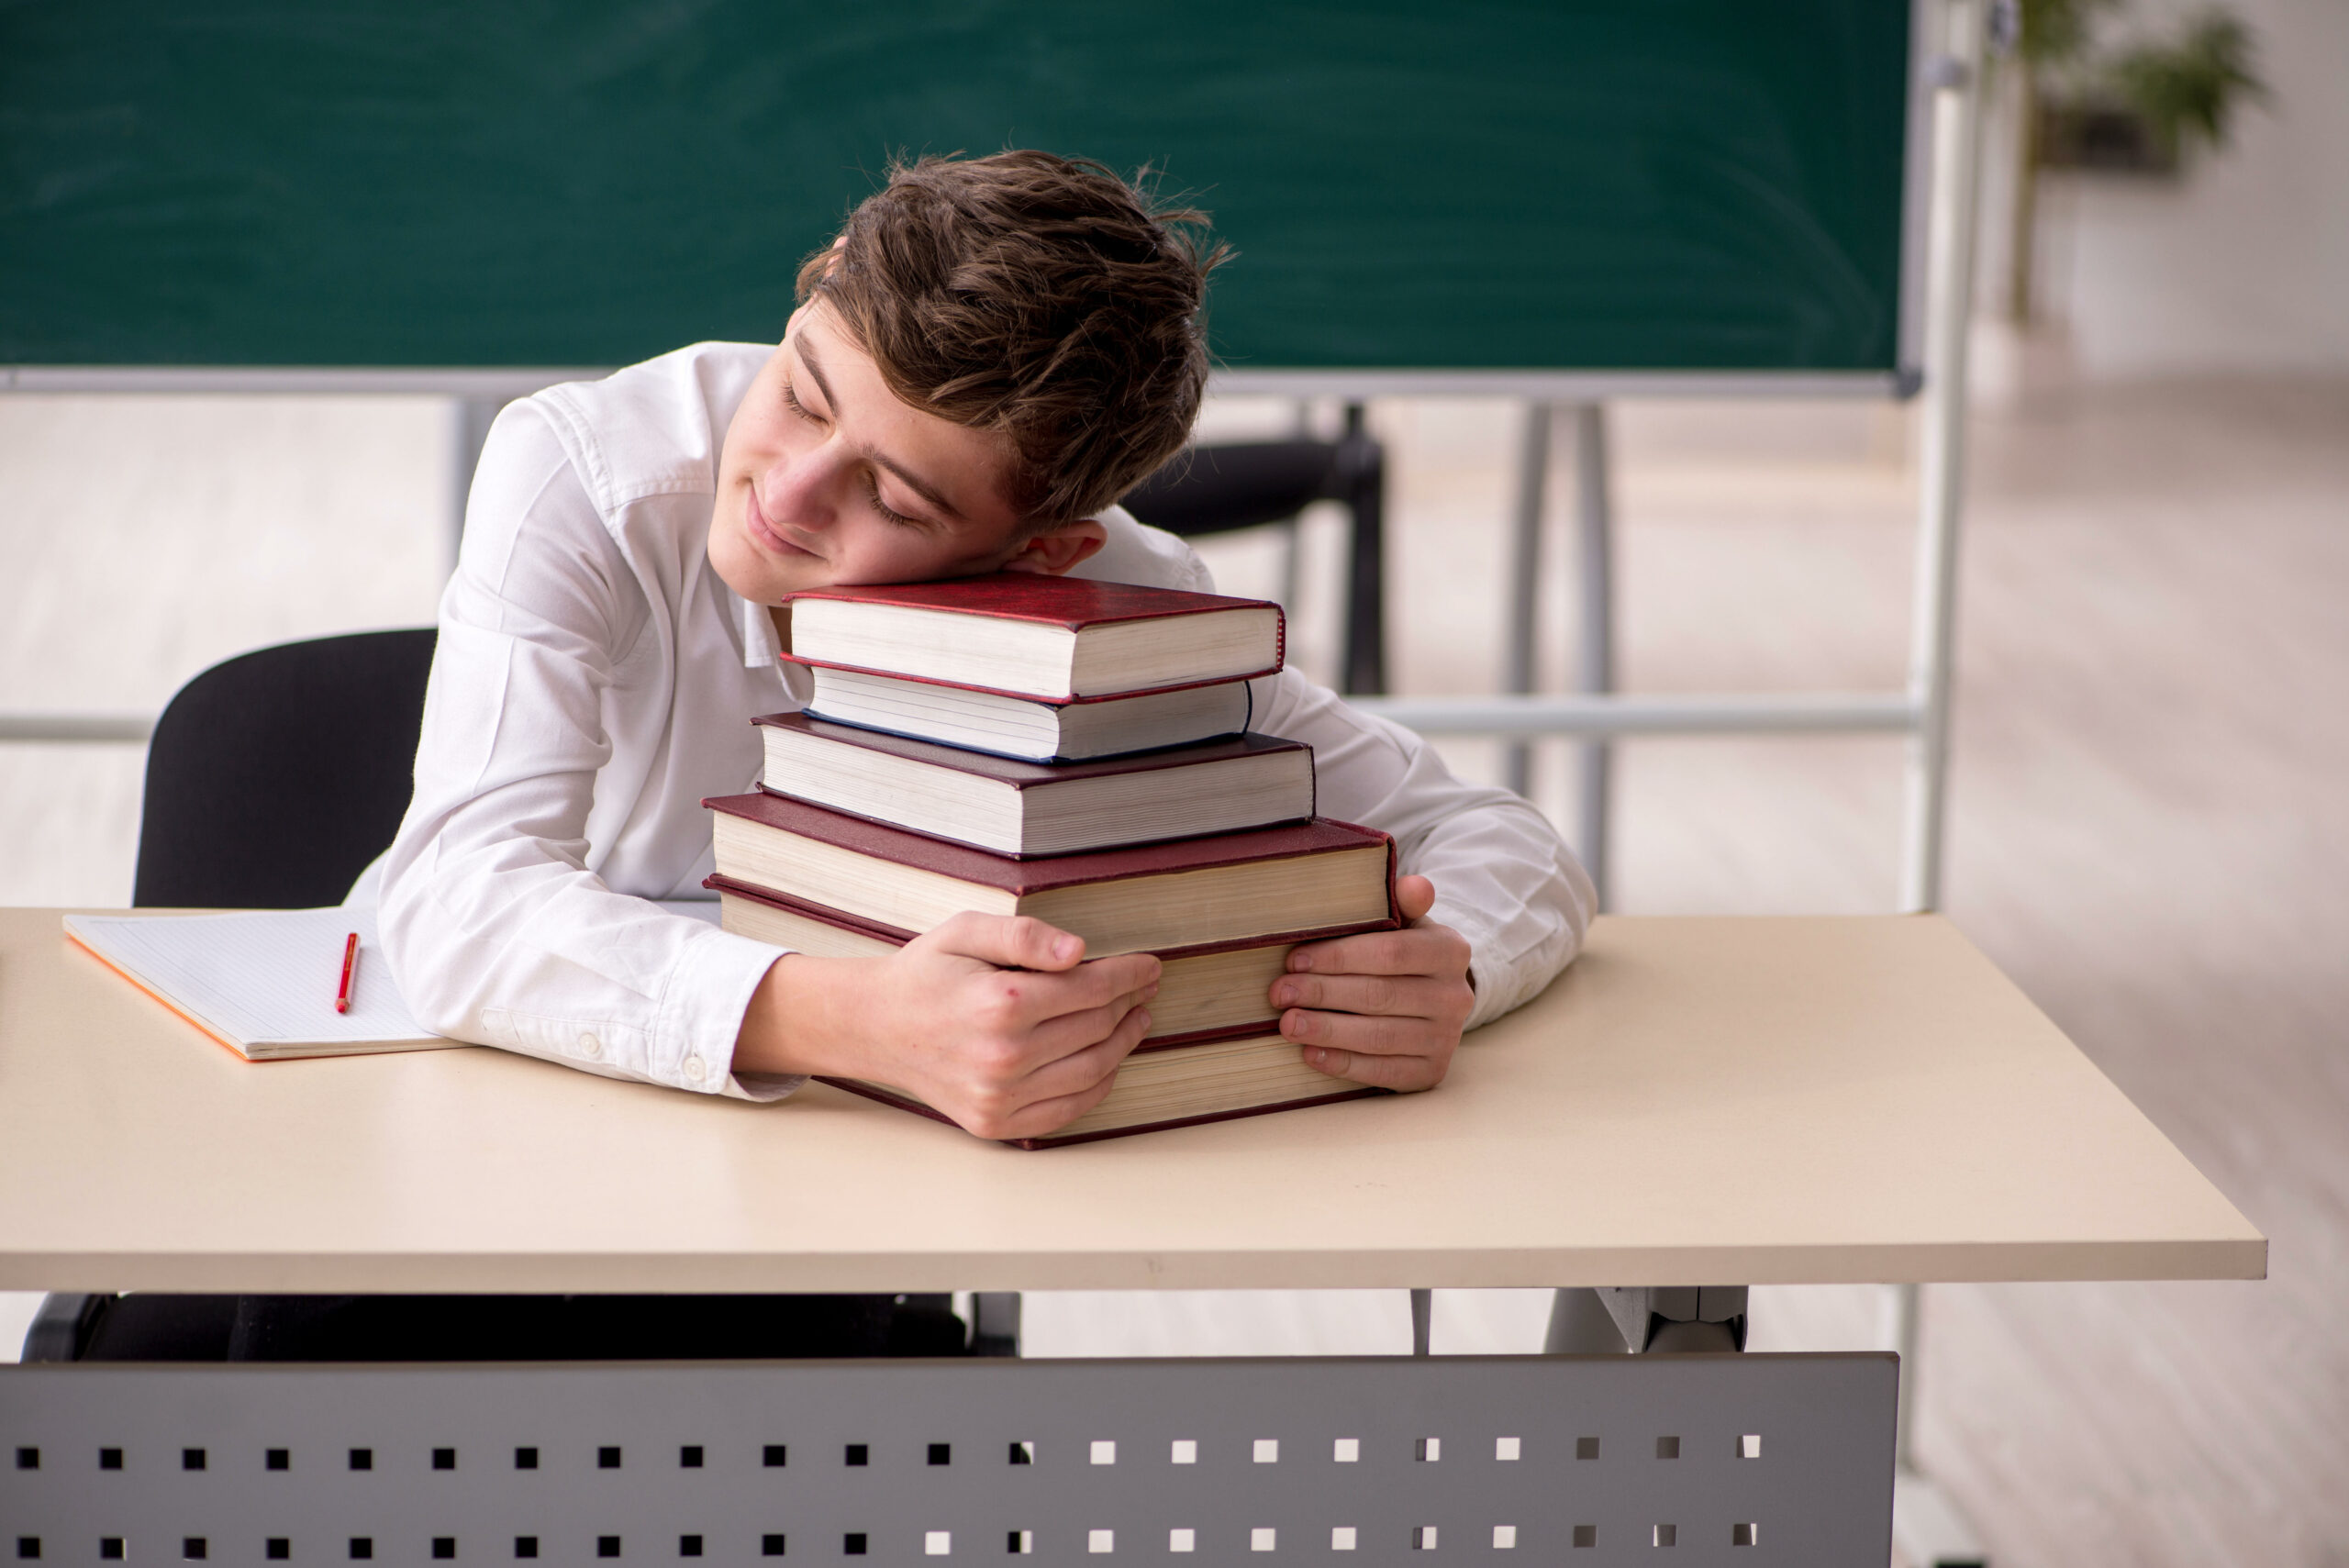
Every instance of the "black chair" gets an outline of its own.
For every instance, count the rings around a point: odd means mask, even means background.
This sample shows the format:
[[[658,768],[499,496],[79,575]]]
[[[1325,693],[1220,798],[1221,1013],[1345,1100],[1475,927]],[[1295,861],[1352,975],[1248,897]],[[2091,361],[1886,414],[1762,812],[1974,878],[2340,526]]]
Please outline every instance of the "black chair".
[[[1122,504],[1141,521],[1187,538],[1289,520],[1316,501],[1336,501],[1348,506],[1353,517],[1341,689],[1350,695],[1377,694],[1386,689],[1383,613],[1384,449],[1364,431],[1361,406],[1349,406],[1345,431],[1337,441],[1297,440],[1204,445],[1188,449],[1126,495]]]
[[[409,802],[426,685],[438,634],[428,628],[346,635],[274,646],[231,659],[191,679],[166,706],[150,743],[133,898],[136,906],[297,909],[340,903],[361,872],[390,843]]]
[[[146,906],[296,909],[340,903],[362,871],[392,842],[413,793],[413,768],[436,632],[418,629],[347,635],[272,647],[229,660],[195,677],[168,704],[150,741],[133,903]],[[50,1295],[26,1339],[26,1361],[499,1361],[1017,1353],[1018,1298],[991,1297],[981,1304],[979,1332],[969,1340],[946,1295],[833,1296],[282,1296],[139,1293],[129,1296]]]

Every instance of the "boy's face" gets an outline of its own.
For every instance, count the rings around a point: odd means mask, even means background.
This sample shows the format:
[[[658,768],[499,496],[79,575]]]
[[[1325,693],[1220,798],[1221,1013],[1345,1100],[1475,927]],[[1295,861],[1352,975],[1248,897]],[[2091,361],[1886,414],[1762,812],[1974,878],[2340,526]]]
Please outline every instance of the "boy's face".
[[[818,302],[800,308],[729,424],[721,454],[708,551],[712,565],[732,590],[751,602],[775,606],[795,592],[822,586],[926,581],[999,570],[1063,572],[1098,548],[1105,536],[1098,523],[1084,522],[1031,538],[1005,497],[1011,452],[1001,438],[964,427],[899,402],[873,363]]]

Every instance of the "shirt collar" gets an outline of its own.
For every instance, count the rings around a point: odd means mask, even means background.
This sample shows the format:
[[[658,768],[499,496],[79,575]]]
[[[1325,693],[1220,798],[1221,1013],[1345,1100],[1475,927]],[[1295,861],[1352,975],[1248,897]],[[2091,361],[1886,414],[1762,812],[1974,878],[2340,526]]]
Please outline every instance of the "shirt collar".
[[[740,608],[740,623],[744,667],[752,669],[775,667],[780,656],[779,641],[772,617],[767,606],[736,595]]]

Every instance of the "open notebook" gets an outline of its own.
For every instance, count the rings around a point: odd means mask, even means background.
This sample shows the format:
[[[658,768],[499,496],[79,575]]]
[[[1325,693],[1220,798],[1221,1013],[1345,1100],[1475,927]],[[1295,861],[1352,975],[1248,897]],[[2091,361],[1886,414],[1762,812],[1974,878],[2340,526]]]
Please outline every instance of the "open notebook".
[[[63,917],[66,935],[117,972],[225,1046],[251,1061],[444,1048],[464,1043],[431,1034],[415,1023],[398,990],[379,940],[372,906],[338,906],[316,909],[152,917],[70,915]],[[346,939],[354,930],[360,934],[361,950],[349,1013],[333,1008]],[[664,903],[662,907],[715,922],[718,904]]]

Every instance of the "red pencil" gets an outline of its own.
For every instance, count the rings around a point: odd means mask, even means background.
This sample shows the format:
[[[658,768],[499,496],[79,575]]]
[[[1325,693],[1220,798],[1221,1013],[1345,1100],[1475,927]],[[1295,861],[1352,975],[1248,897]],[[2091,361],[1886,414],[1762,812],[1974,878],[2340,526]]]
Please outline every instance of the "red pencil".
[[[360,939],[357,931],[348,935],[343,959],[340,984],[335,1005],[338,1013],[347,1013],[350,1006]]]

